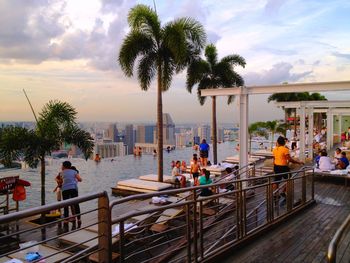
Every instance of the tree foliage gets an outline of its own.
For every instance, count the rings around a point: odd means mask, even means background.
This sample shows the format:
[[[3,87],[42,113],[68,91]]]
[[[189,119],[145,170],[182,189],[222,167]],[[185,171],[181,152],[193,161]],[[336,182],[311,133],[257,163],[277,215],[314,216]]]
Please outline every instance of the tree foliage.
[[[77,113],[71,105],[65,102],[55,101],[49,101],[43,108],[39,115],[38,121],[35,130],[29,130],[25,128],[13,127],[5,127],[1,133],[0,150],[0,157],[8,163],[17,159],[22,154],[24,159],[28,163],[30,167],[37,167],[40,162],[41,165],[41,204],[45,205],[45,157],[53,151],[58,150],[64,142],[70,143],[78,146],[82,151],[86,159],[92,154],[94,144],[93,139],[89,133],[79,128],[76,122],[76,117]]]
[[[132,78],[135,69],[142,90],[148,90],[153,79],[157,76],[157,119],[158,155],[158,180],[163,182],[163,127],[162,92],[169,89],[174,74],[181,71],[199,55],[206,41],[206,35],[203,26],[195,20],[187,17],[183,18],[179,18],[162,25],[157,13],[151,8],[145,5],[139,4],[132,8],[128,15],[128,20],[130,31],[123,40],[118,59],[120,65],[125,75]]]
[[[201,96],[201,92],[203,89],[218,88],[225,88],[244,85],[244,79],[234,70],[235,66],[241,66],[244,68],[246,64],[245,59],[239,55],[235,54],[226,56],[219,60],[217,50],[215,45],[211,44],[205,47],[205,60],[197,56],[191,63],[187,70],[187,80],[186,84],[188,92],[192,92],[193,87],[197,84],[197,94],[200,104],[204,105],[206,97]],[[216,97],[212,96],[212,136],[214,164],[217,164],[217,137],[216,130],[217,132],[216,115]],[[228,105],[232,102],[234,98],[233,96],[228,96]]]

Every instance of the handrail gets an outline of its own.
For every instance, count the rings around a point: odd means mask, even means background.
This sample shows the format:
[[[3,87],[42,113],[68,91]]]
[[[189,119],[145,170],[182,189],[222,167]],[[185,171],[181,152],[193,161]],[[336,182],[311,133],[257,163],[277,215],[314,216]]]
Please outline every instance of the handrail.
[[[341,239],[345,233],[346,230],[349,226],[350,228],[350,214],[349,214],[345,221],[342,224],[338,229],[335,234],[330,243],[328,247],[327,258],[329,263],[335,263],[336,261],[336,255],[338,246]]]
[[[92,200],[100,197],[107,196],[108,196],[107,191],[102,192],[84,195],[79,197],[69,199],[51,204],[50,204],[43,206],[31,208],[21,211],[5,215],[0,217],[0,224],[4,224],[9,222],[18,220],[35,215],[43,213],[48,211],[53,210],[59,209],[64,207]]]
[[[161,195],[172,195],[189,191],[202,189],[210,187],[221,186],[225,184],[237,183],[242,182],[253,181],[257,179],[255,176],[251,178],[237,179],[233,179],[229,181],[222,182],[222,181],[214,183],[209,185],[195,186],[177,189],[168,190],[164,190],[160,192],[147,193],[143,193],[130,196],[115,200],[110,203],[110,208],[112,208],[116,205],[130,201],[136,200],[139,199],[145,199]],[[304,166],[298,170],[282,173],[280,174],[282,175],[284,174],[297,173],[313,169],[312,167]],[[267,179],[271,177],[275,177],[276,175],[274,174],[270,174],[272,175],[259,176],[259,179]],[[250,189],[250,187],[245,187],[246,190]]]

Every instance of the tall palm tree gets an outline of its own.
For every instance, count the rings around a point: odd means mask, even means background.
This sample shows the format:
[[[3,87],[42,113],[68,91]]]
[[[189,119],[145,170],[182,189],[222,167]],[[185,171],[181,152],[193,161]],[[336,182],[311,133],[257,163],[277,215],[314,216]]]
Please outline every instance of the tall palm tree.
[[[158,181],[163,182],[163,127],[162,92],[169,89],[174,73],[178,73],[184,69],[196,56],[198,56],[206,41],[206,35],[203,26],[198,22],[191,18],[178,18],[162,26],[159,18],[156,12],[150,7],[143,5],[137,5],[128,13],[128,22],[131,30],[125,38],[121,47],[118,60],[125,75],[129,77],[133,76],[133,71],[136,60],[137,62],[137,76],[142,90],[148,90],[153,79],[157,74],[157,124],[158,146]]]
[[[233,70],[236,65],[245,67],[246,63],[244,58],[236,54],[225,56],[219,61],[216,47],[212,43],[205,48],[205,56],[206,60],[200,58],[193,60],[187,71],[187,88],[190,93],[194,85],[198,84],[197,92],[200,104],[204,105],[206,97],[201,97],[201,90],[212,88],[226,88],[236,86],[244,86],[244,79],[237,73]],[[216,108],[216,96],[212,96],[212,127],[211,137],[212,135],[214,165],[217,163],[217,131]],[[233,96],[228,96],[228,105],[233,101]]]
[[[251,146],[252,138],[255,134],[256,135],[267,137],[267,134],[265,128],[265,123],[263,122],[253,122],[255,123],[251,123],[248,127],[249,141],[249,154],[251,154]]]
[[[274,139],[274,135],[277,133],[285,133],[286,127],[284,124],[280,124],[278,121],[274,120],[275,121],[269,121],[265,122],[263,126],[269,131],[271,132],[271,139],[270,150],[272,151]]]
[[[21,151],[24,155],[24,160],[28,163],[30,167],[37,167],[40,162],[41,170],[41,205],[45,205],[45,157],[55,150],[58,150],[64,142],[76,145],[82,150],[86,159],[91,156],[94,144],[91,135],[87,132],[79,128],[75,120],[77,113],[73,107],[68,103],[57,101],[51,101],[44,106],[44,107],[38,118],[37,125],[35,130],[12,130],[7,133],[7,138],[13,138],[8,140],[16,151]],[[2,145],[0,147],[0,153],[3,150]],[[2,133],[3,138],[4,133]]]

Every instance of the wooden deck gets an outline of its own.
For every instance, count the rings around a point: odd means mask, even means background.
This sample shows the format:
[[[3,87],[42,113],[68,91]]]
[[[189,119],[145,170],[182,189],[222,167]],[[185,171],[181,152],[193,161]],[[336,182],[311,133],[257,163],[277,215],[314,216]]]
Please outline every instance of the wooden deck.
[[[243,247],[234,250],[230,255],[226,256],[224,262],[264,263],[265,262],[301,262],[305,263],[310,262],[326,262],[326,254],[329,243],[338,228],[350,212],[350,188],[343,185],[338,185],[325,182],[315,182],[315,197],[317,204],[299,214],[278,226],[278,227],[256,239]],[[349,254],[345,254],[344,250],[340,249],[342,256],[338,256],[339,261],[345,263],[350,262]]]

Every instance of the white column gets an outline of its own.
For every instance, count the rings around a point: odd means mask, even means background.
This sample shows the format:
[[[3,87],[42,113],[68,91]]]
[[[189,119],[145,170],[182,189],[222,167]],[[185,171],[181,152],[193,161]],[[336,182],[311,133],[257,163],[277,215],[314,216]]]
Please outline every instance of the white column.
[[[240,145],[239,156],[239,162],[240,168],[245,166],[248,165],[248,95],[247,95],[244,87],[240,87],[239,104],[239,125],[240,123],[239,132],[239,141]]]
[[[313,130],[314,118],[313,107],[310,107],[308,110],[308,144],[308,156],[312,161],[313,157]]]
[[[332,119],[332,115],[331,110],[332,109],[328,108],[327,113],[327,150],[330,150],[332,146],[331,144],[332,140],[331,141],[332,131],[333,130],[332,127],[333,126]]]
[[[342,127],[342,114],[339,114],[338,117],[338,122],[339,136],[339,142],[341,142]]]
[[[299,135],[300,141],[300,150],[299,159],[303,161],[305,161],[305,105],[301,105],[300,110],[300,137]]]

